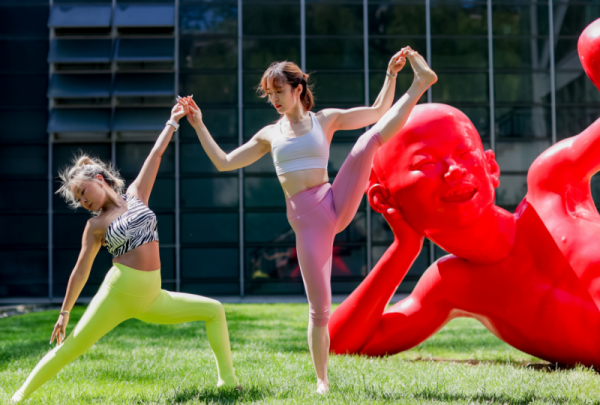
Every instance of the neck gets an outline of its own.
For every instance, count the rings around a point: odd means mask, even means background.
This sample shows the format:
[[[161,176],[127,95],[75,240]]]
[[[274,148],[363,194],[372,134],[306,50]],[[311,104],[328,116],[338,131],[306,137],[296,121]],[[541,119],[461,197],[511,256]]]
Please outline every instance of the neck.
[[[506,257],[510,252],[514,244],[516,232],[516,221],[515,216],[492,203],[476,220],[468,224],[449,229],[427,231],[427,236],[445,250],[459,257],[478,264],[487,264],[496,262]]]
[[[106,195],[106,200],[102,207],[102,211],[110,211],[114,209],[118,209],[124,205],[125,203],[121,197],[121,196],[117,195],[115,191],[111,188],[107,188]]]
[[[296,103],[296,104],[291,110],[284,113],[286,117],[291,123],[295,124],[299,122],[308,115],[308,110],[307,112],[301,104],[302,103]]]

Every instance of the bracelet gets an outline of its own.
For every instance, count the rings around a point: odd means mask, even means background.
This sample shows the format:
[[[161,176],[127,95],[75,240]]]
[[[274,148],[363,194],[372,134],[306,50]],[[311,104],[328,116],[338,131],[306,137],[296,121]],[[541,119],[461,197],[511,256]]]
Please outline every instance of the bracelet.
[[[179,124],[172,119],[169,119],[166,123],[165,125],[171,125],[174,129],[174,131],[177,131],[178,127],[179,129]]]
[[[60,315],[70,315],[70,312],[68,311],[62,311],[61,310]]]
[[[393,79],[394,78],[396,78],[396,75],[392,75],[389,71],[386,70],[386,75],[389,77]]]

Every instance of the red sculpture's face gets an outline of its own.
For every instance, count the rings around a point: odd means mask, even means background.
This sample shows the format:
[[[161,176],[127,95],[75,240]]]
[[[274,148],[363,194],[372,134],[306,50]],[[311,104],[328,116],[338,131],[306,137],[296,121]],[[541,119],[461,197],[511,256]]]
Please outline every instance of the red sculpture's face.
[[[461,111],[446,105],[438,104],[418,105],[413,111],[406,125],[399,134],[379,151],[375,164],[375,171],[380,182],[388,191],[391,198],[390,202],[403,216],[413,229],[425,235],[441,230],[468,224],[479,217],[483,211],[494,202],[494,188],[498,186],[498,168],[492,151],[484,152],[478,133],[468,118]]]

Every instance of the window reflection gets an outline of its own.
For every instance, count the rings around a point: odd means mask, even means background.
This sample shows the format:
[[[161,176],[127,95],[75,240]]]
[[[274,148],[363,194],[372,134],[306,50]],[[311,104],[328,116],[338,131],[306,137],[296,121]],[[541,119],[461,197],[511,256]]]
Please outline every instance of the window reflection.
[[[510,208],[514,208],[520,203],[527,193],[527,188],[526,175],[501,174],[500,179],[500,185],[496,190],[496,203],[501,206],[507,206]]]
[[[328,38],[326,41],[321,38],[317,39],[313,39],[307,38],[306,42],[307,62],[307,68],[312,69],[362,69],[364,66],[364,44],[362,38]]]
[[[549,29],[548,4],[531,2],[525,1],[523,2],[517,2],[499,5],[495,4],[492,7],[493,20],[492,21],[492,29],[494,35],[549,35]]]
[[[426,13],[424,1],[420,1],[421,4],[392,4],[388,3],[378,4],[371,4],[368,9],[369,15],[369,35],[426,35]]]
[[[295,234],[288,222],[286,213],[283,212],[279,213],[245,213],[245,241],[250,242],[275,243],[281,243],[286,242],[291,243],[295,243]]]
[[[363,31],[363,8],[362,4],[309,4],[306,4],[306,31],[307,35],[362,35]]]
[[[212,243],[239,242],[239,225],[237,213],[183,213],[181,216],[181,239],[182,243]]]
[[[243,6],[243,31],[244,35],[300,35],[300,5],[297,1],[293,3],[286,1],[271,2],[267,1],[259,4],[254,4],[245,2]]]
[[[433,101],[438,102],[451,104],[457,102],[480,102],[487,103],[489,99],[488,90],[488,75],[484,73],[438,73],[438,82],[432,87]]]
[[[243,65],[244,69],[257,69],[263,71],[267,69],[271,63],[285,60],[293,62],[300,65],[300,38],[253,38],[253,39],[243,39]],[[249,83],[251,86],[255,83]],[[261,80],[259,79],[256,84]]]
[[[483,69],[488,67],[488,46],[487,39],[483,38],[451,38],[435,39],[432,39],[432,66],[434,69],[455,68],[479,68]]]
[[[212,105],[220,103],[225,104],[232,104],[237,102],[237,74],[218,74],[180,74],[180,92],[187,95],[194,94],[194,100],[199,104],[205,103]]]
[[[214,178],[203,178],[193,179],[187,178],[181,179],[181,198],[180,203],[182,208],[200,208],[223,207],[238,207],[238,177],[216,177]]]
[[[486,2],[444,1],[437,1],[433,0],[431,7],[431,25],[432,35],[487,35],[487,11]]]
[[[265,177],[251,177],[249,176],[244,179],[244,203],[246,207],[285,207],[285,197],[278,179],[274,172],[271,176]],[[269,163],[272,168],[273,165],[272,160]],[[270,156],[263,158],[264,159],[270,159]]]
[[[495,110],[496,128],[496,135],[499,137],[551,137],[551,112],[550,107],[534,106],[526,106],[524,107],[516,107],[498,108]]]
[[[233,39],[212,39],[204,37],[184,37],[179,41],[180,57],[180,69],[236,69],[238,61],[237,48],[237,40]]]
[[[550,77],[549,73],[495,73],[494,77],[495,83],[495,96],[497,102],[503,102],[550,103],[551,99],[550,94]]]
[[[181,4],[179,7],[179,29],[182,34],[224,34],[237,35],[237,5],[229,4],[202,3],[200,4]]]
[[[526,172],[537,157],[551,145],[550,139],[544,139],[544,140],[521,142],[497,142],[495,151],[496,155],[496,160],[500,166],[501,172],[514,171]]]
[[[357,105],[364,103],[364,79],[362,73],[325,73],[317,72],[312,76],[315,80],[315,93],[317,103],[350,103]]]

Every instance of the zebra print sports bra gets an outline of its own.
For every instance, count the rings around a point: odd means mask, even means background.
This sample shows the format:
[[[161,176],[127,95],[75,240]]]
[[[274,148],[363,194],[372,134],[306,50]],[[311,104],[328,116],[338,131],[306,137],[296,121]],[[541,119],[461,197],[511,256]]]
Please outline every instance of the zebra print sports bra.
[[[146,206],[143,202],[133,195],[124,194],[122,196],[128,204],[128,210],[112,222],[109,226],[105,234],[105,245],[110,253],[115,257],[119,256],[129,251],[146,243],[154,241],[158,241],[157,220],[155,213]]]

